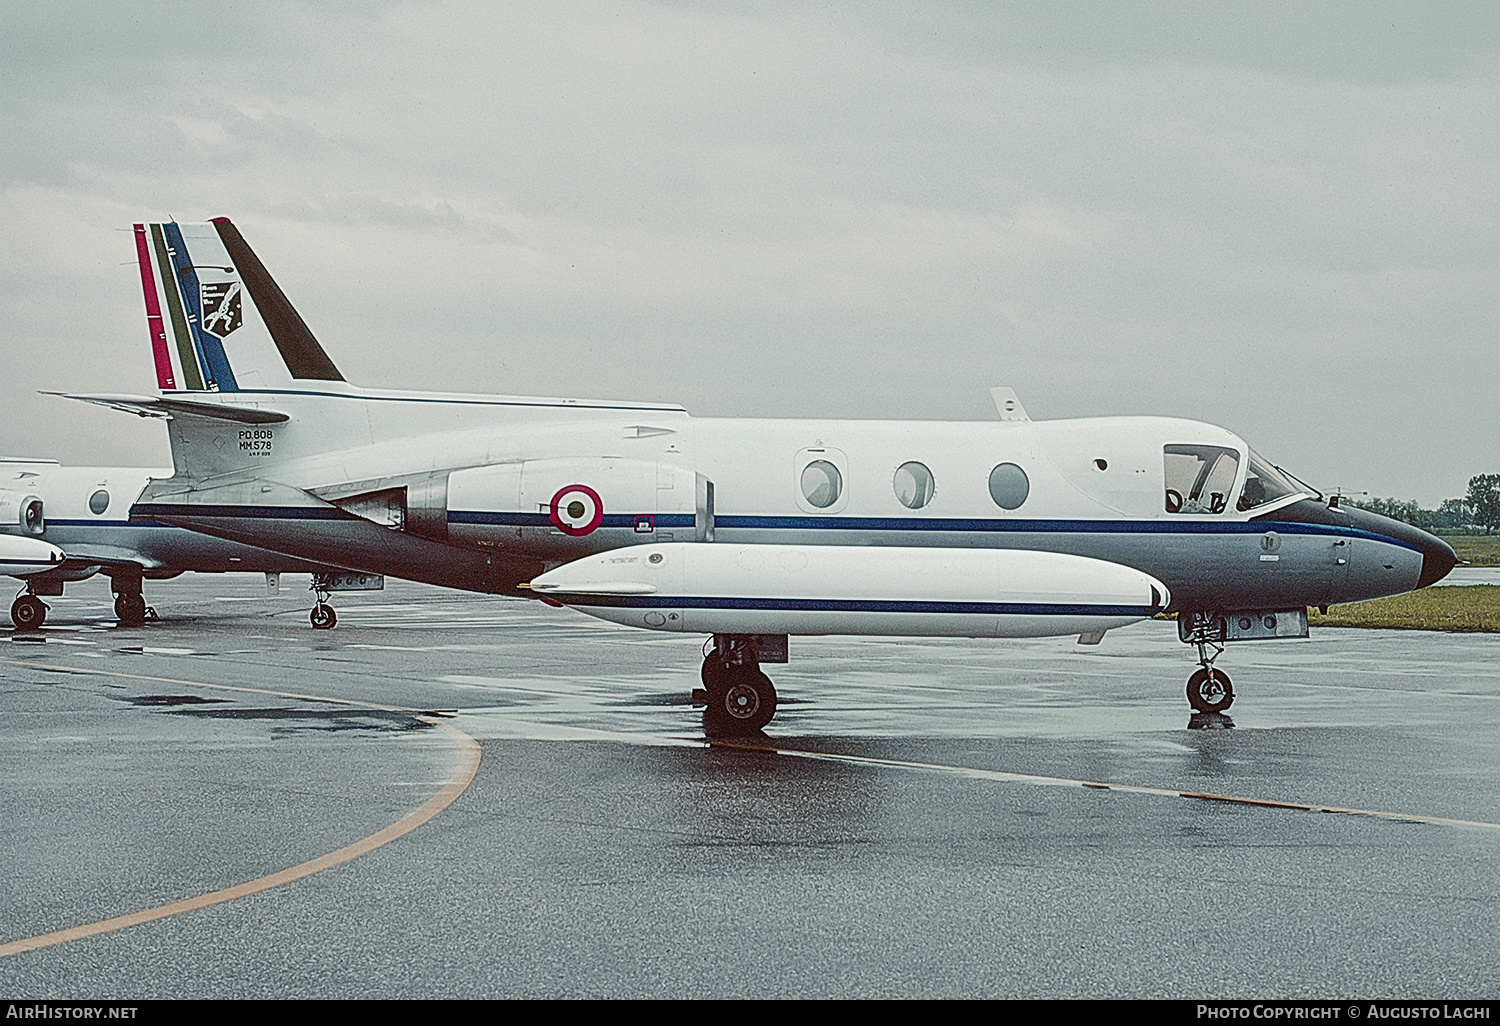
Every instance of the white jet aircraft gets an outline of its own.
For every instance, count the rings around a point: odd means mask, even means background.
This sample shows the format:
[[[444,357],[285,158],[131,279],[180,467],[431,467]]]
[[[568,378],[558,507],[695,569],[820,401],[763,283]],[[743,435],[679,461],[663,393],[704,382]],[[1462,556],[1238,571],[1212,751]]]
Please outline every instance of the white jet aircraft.
[[[311,561],[482,592],[527,593],[632,627],[713,635],[702,669],[709,734],[754,733],[771,721],[777,697],[760,664],[787,661],[789,634],[1001,637],[1077,635],[1083,643],[1164,610],[1177,612],[1180,638],[1196,648],[1201,667],[1187,685],[1190,704],[1202,712],[1222,712],[1233,699],[1231,682],[1213,663],[1227,641],[1307,636],[1306,608],[1398,593],[1431,584],[1455,565],[1452,548],[1424,531],[1328,499],[1253,452],[1241,438],[1217,426],[1174,418],[1122,417],[1032,422],[1009,390],[998,390],[995,422],[704,419],[673,405],[364,390],[347,383],[232,222],[134,226],[159,396],[81,395],[73,397],[168,420],[176,476],[152,482],[131,511],[133,521],[169,524]],[[332,623],[320,600],[313,622]]]
[[[128,511],[153,478],[171,477],[171,470],[117,467],[62,467],[54,460],[0,458],[0,553],[14,548],[18,558],[11,563],[0,554],[0,573],[22,579],[24,587],[11,606],[12,622],[20,630],[35,630],[43,624],[49,609],[41,597],[62,595],[64,586],[103,573],[111,579],[116,614],[122,626],[136,626],[153,614],[143,595],[143,581],[171,579],[186,571],[219,572],[312,573],[325,590],[344,590],[358,586],[362,575],[165,524],[129,521]],[[26,558],[44,550],[60,554],[57,560]],[[381,583],[368,578],[365,587]]]

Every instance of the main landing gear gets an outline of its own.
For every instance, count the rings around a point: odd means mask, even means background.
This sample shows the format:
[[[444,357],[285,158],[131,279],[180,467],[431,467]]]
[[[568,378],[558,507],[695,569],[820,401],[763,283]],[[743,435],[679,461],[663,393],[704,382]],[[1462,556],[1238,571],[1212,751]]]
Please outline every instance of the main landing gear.
[[[16,629],[20,631],[33,631],[39,629],[44,621],[49,607],[38,597],[28,590],[18,595],[11,607],[11,617]]]
[[[115,612],[121,627],[139,627],[148,619],[157,619],[157,611],[146,604],[142,591],[141,577],[112,577],[112,589],[115,593],[114,604]]]
[[[778,700],[774,685],[760,669],[761,661],[786,662],[786,636],[736,635],[719,634],[714,637],[711,648],[706,654],[701,672],[706,700],[703,722],[708,737],[740,737],[756,735],[770,722],[776,711]]]

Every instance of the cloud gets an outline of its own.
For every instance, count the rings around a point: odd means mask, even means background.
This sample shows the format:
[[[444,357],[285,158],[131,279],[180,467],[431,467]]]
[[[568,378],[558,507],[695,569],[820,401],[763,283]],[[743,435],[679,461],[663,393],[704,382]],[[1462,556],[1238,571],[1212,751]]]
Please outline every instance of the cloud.
[[[1034,416],[1164,412],[1225,423],[1307,476],[1436,501],[1500,458],[1493,418],[1500,372],[1496,206],[1497,34],[1489,5],[998,5],[600,4],[283,3],[243,10],[197,5],[8,5],[0,16],[0,207],[13,231],[0,254],[0,331],[18,347],[4,392],[19,445],[74,461],[104,459],[106,433],[64,430],[29,390],[112,380],[149,389],[128,241],[110,230],[147,217],[233,216],[348,376],[368,384],[680,400],[702,415],[989,417],[988,385],[1014,385]]]

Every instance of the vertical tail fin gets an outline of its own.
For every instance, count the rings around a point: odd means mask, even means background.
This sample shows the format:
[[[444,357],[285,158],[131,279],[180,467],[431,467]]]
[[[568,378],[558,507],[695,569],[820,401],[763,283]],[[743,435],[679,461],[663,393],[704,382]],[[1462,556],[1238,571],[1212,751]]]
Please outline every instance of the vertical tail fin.
[[[174,222],[135,224],[134,233],[158,385],[162,392],[190,391],[309,390],[305,382],[341,382],[345,381],[287,298],[233,224],[225,217],[211,222],[179,225]]]

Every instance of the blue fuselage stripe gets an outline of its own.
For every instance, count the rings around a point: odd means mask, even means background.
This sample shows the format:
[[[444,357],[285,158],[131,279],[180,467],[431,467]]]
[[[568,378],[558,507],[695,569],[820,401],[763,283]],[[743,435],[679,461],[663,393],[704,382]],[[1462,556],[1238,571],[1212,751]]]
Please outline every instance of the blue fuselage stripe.
[[[549,513],[521,513],[449,510],[448,524],[479,525],[509,527],[554,527]],[[600,526],[635,528],[638,521],[649,519],[656,528],[692,528],[695,522],[693,514],[605,514]]]
[[[1350,527],[1293,522],[1247,521],[1079,520],[818,517],[725,516],[715,516],[715,530],[790,530],[982,533],[1141,534],[1214,534],[1237,535],[1262,534],[1268,531],[1291,534],[1362,538],[1398,545],[1420,552],[1420,548],[1399,539]]]
[[[613,596],[548,594],[547,596],[569,605],[624,608],[718,609],[787,611],[962,614],[996,615],[1139,617],[1149,617],[1159,611],[1158,607],[1145,606],[1050,603],[1008,603],[917,601],[881,601],[858,599],[797,599],[687,596]]]
[[[134,505],[131,510],[132,522],[138,522],[137,518],[173,517],[197,519],[252,519],[335,520],[354,521],[362,519],[336,507],[298,507],[196,504],[168,504],[148,503]]]
[[[863,532],[910,532],[994,535],[1012,534],[1195,535],[1255,535],[1273,531],[1283,534],[1366,539],[1422,553],[1422,548],[1405,540],[1352,527],[1279,521],[1172,521],[810,517],[729,515],[715,517],[715,530]],[[236,519],[344,520],[360,519],[336,507],[308,507],[177,504],[138,504],[131,509],[132,521],[164,516],[189,518]],[[510,527],[552,527],[549,514],[471,511],[449,511],[449,524]],[[601,527],[634,528],[638,519],[650,517],[655,527],[665,529],[693,527],[695,520],[691,514],[605,514]]]

